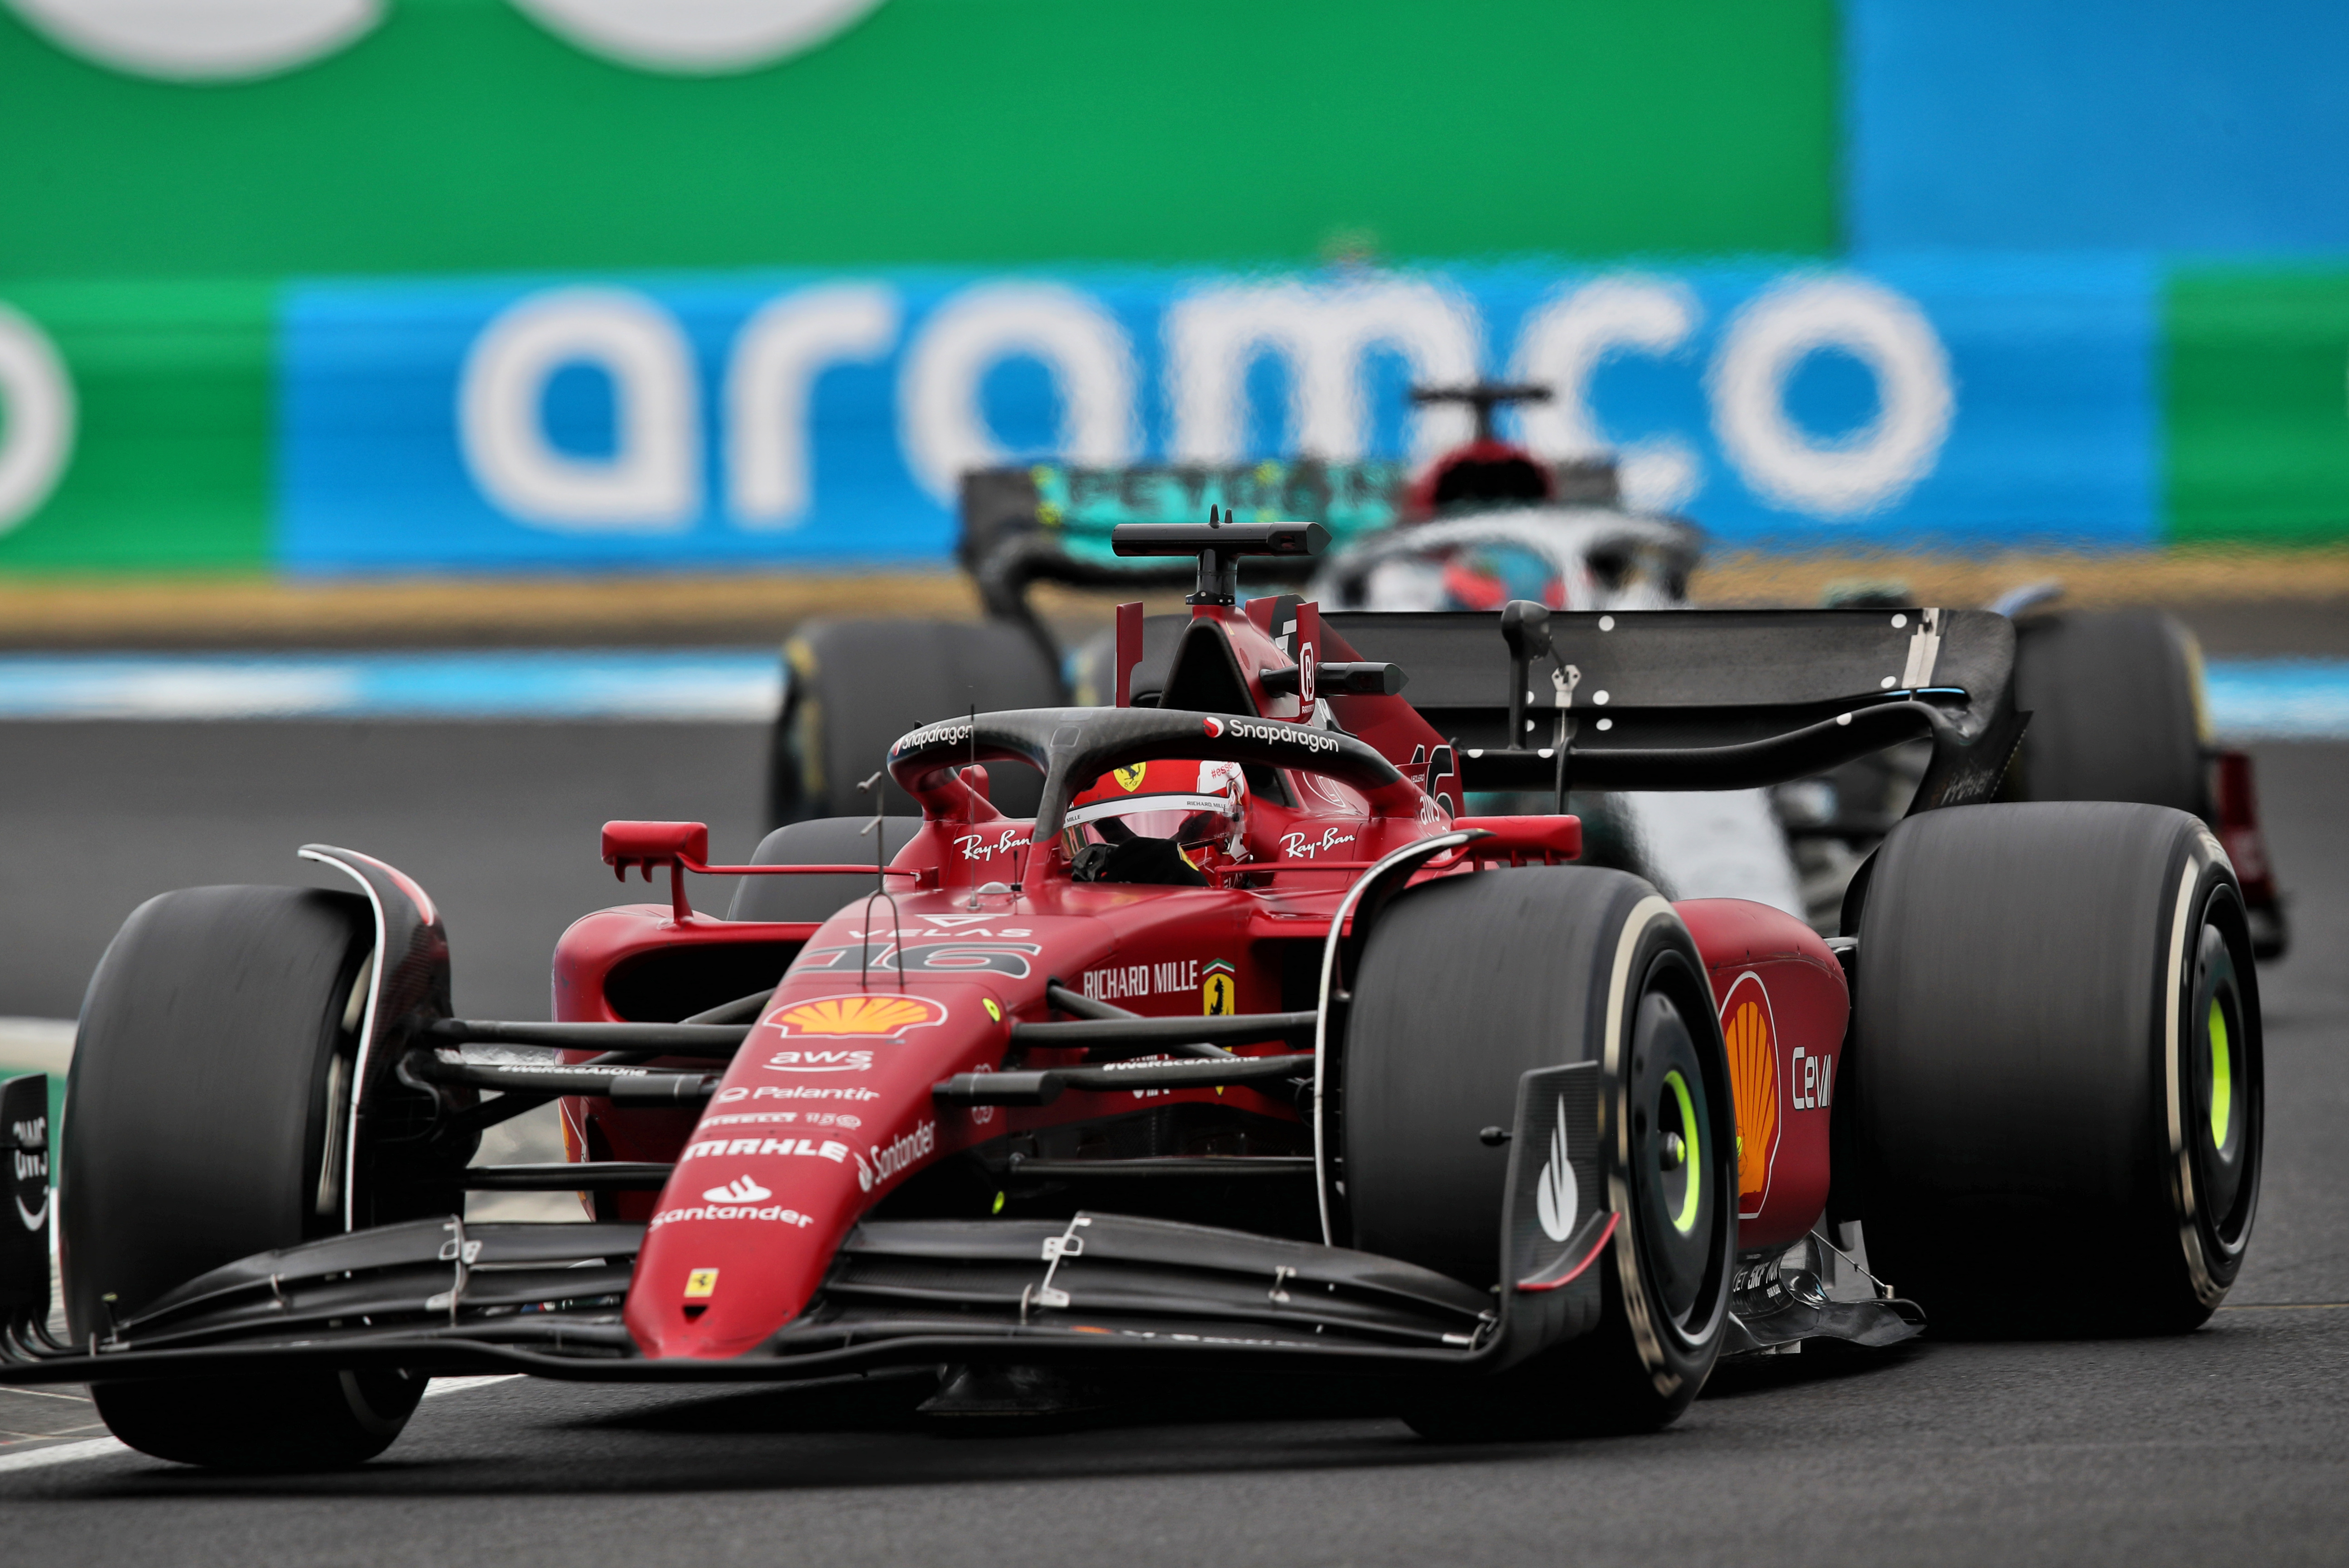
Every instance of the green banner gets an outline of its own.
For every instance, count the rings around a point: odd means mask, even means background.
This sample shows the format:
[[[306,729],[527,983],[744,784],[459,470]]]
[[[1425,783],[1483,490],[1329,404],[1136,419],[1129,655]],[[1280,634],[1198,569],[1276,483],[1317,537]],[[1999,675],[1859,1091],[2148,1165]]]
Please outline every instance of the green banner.
[[[2175,540],[2306,545],[2338,539],[2349,532],[2349,270],[2266,267],[2185,267],[2172,273],[2166,290],[2168,534]]]
[[[828,42],[731,74],[679,74],[562,36],[506,0],[392,0],[370,31],[255,79],[161,80],[126,67],[138,39],[110,52],[37,31],[0,7],[0,90],[12,131],[0,141],[0,278],[176,277],[1049,261],[1306,261],[1333,251],[1461,258],[1501,253],[1825,254],[1835,246],[1835,9],[1829,0],[1502,0],[1449,10],[1412,0],[1199,0],[1175,6],[1081,0],[883,0]]]
[[[265,566],[270,540],[274,286],[254,284],[99,284],[1,286],[0,352],[19,369],[0,401],[0,450],[23,454],[24,443],[10,441],[11,425],[31,419],[53,432],[33,472],[20,468],[13,503],[0,508],[0,570],[255,570]],[[23,374],[45,351],[59,376]],[[26,512],[36,484],[47,497]]]

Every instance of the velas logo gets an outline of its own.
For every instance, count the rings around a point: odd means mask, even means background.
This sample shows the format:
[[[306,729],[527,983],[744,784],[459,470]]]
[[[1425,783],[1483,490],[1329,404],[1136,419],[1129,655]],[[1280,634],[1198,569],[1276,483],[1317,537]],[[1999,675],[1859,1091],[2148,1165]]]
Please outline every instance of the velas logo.
[[[896,1036],[910,1029],[941,1024],[948,1016],[947,1007],[929,998],[905,994],[853,993],[818,998],[792,1004],[771,1017],[767,1022],[783,1035],[833,1038]]]
[[[771,1197],[771,1191],[745,1175],[726,1185],[707,1189],[702,1195],[706,1201],[717,1204],[755,1204]]]

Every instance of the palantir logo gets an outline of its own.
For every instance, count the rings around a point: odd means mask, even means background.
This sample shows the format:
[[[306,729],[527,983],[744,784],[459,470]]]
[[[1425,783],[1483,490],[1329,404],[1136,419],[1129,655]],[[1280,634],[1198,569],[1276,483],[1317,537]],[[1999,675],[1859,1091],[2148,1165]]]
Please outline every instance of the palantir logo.
[[[1544,1232],[1552,1241],[1564,1242],[1571,1233],[1578,1205],[1578,1182],[1569,1162],[1565,1124],[1565,1107],[1561,1101],[1550,1145],[1549,1156],[1537,1180],[1537,1218]]]
[[[744,1204],[760,1202],[772,1196],[771,1191],[745,1175],[726,1185],[707,1189],[703,1194],[704,1200],[716,1204]]]

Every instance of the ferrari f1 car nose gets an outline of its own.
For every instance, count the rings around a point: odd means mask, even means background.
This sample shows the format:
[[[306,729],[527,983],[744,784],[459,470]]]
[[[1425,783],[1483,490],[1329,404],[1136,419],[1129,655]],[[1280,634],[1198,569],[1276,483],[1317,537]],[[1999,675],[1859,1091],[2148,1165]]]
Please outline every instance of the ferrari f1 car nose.
[[[625,1321],[637,1344],[650,1356],[723,1357],[751,1350],[804,1309],[847,1232],[866,1210],[941,1149],[940,1111],[932,1101],[932,1085],[958,1073],[992,1066],[1003,1054],[1009,1010],[984,983],[929,982],[902,991],[876,975],[868,990],[818,975],[784,985],[748,1039],[680,1155],[651,1219],[627,1300]]]

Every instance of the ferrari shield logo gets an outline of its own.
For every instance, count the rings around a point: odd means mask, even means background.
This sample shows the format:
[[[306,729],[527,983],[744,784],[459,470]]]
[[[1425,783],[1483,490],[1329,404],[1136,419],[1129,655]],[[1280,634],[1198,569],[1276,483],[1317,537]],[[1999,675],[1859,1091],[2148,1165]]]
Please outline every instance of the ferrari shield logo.
[[[1147,763],[1139,763],[1129,766],[1113,769],[1113,776],[1121,786],[1129,793],[1138,790],[1143,782],[1147,766]]]
[[[717,1268],[702,1268],[689,1271],[684,1289],[684,1297],[688,1300],[706,1300],[713,1297],[719,1272]]]
[[[1206,1016],[1227,1015],[1237,1012],[1236,997],[1236,972],[1230,963],[1218,961],[1208,964],[1201,987],[1202,1011]]]

